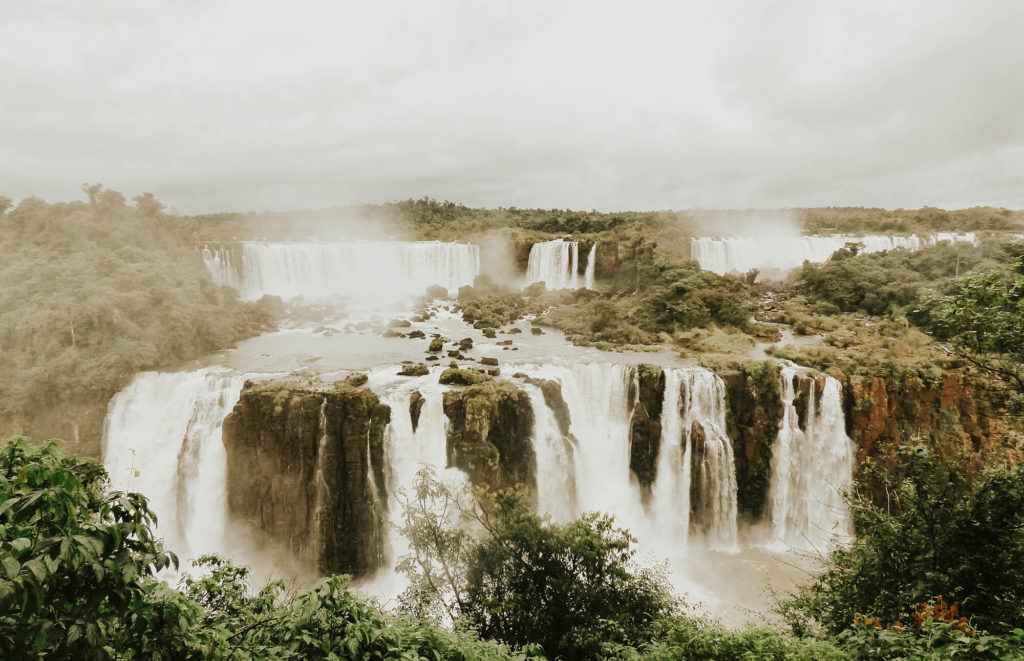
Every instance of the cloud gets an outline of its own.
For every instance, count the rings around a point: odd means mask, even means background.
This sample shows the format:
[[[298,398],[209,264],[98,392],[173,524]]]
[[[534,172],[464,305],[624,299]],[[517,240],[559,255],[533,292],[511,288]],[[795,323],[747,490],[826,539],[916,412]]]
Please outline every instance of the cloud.
[[[1016,36],[1024,6],[1014,0],[962,2],[588,2],[292,2],[80,3],[68,2],[13,3],[0,27],[0,195],[75,199],[81,181],[99,181],[130,194],[149,191],[181,211],[309,208],[429,195],[476,205],[616,209],[780,207],[837,204],[903,207],[985,204],[1024,207],[1024,187],[1015,173],[1024,172],[1024,79],[1018,72],[1024,45]]]

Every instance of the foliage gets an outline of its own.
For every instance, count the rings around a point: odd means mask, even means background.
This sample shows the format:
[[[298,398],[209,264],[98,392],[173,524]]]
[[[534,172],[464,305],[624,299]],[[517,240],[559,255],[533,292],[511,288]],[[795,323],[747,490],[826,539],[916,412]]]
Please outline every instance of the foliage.
[[[875,315],[882,315],[894,310],[904,310],[917,303],[929,289],[971,270],[988,268],[1009,261],[1022,246],[995,240],[974,245],[963,243],[941,243],[914,251],[900,249],[877,253],[858,254],[856,248],[837,251],[829,261],[819,264],[806,262],[795,277],[799,291],[816,302],[825,302],[835,307],[827,312],[864,312]]]
[[[1024,397],[1024,258],[1018,257],[1011,271],[995,270],[957,280],[950,288],[950,292],[939,304],[934,323],[941,338],[945,339],[953,352],[1015,390],[1018,399]]]
[[[5,442],[0,452],[0,648],[3,658],[114,659],[387,659],[501,660],[525,658],[496,643],[481,640],[470,632],[448,632],[423,621],[389,616],[351,592],[344,577],[326,578],[310,591],[289,598],[283,584],[275,581],[252,593],[248,588],[249,571],[212,555],[196,561],[203,574],[184,577],[180,591],[172,589],[155,575],[178,561],[151,533],[156,520],[142,495],[106,492],[106,474],[93,460],[62,458],[54,441],[35,448],[19,437]]]
[[[902,474],[893,475],[873,468],[870,461],[851,505],[857,534],[852,546],[836,550],[828,558],[823,573],[783,605],[794,630],[805,631],[813,622],[836,634],[848,628],[862,612],[885,622],[912,622],[916,606],[941,593],[955,600],[978,628],[1000,633],[1024,624],[1024,575],[1019,571],[1024,561],[1024,468],[988,471],[972,484],[965,476],[943,465],[931,451],[911,447],[901,450]],[[881,491],[889,496],[888,506],[875,505],[869,494]]]
[[[0,248],[5,256],[0,272],[0,349],[4,356],[0,389],[0,414],[33,414],[69,402],[98,402],[101,406],[140,370],[173,367],[254,334],[273,321],[267,306],[239,302],[231,289],[217,288],[204,267],[200,254],[176,231],[172,218],[162,213],[160,205],[149,196],[140,196],[133,207],[117,192],[88,185],[89,201],[51,205],[30,197],[0,216]]]
[[[806,638],[787,637],[771,630],[751,628],[740,631],[728,631],[710,622],[695,618],[672,617],[660,620],[653,626],[649,640],[635,647],[609,644],[604,650],[606,658],[627,661],[703,661],[710,658],[719,661],[839,661],[854,658],[831,641]]]
[[[564,330],[575,343],[647,344],[669,339],[695,328],[708,328],[714,325],[724,328],[749,330],[754,310],[753,291],[742,279],[717,275],[700,269],[696,262],[682,261],[673,254],[659,250],[648,244],[639,253],[636,269],[637,291],[588,298],[550,311],[537,319],[537,323]]]
[[[853,207],[830,207],[826,208],[811,208],[798,210],[799,223],[807,233],[837,233],[857,234],[880,233],[929,233],[941,231],[954,231],[959,232],[988,230],[1005,231],[1024,231],[1024,213],[1008,209],[988,207],[974,207],[956,210],[946,210],[930,207],[914,210]]]
[[[142,495],[104,492],[106,473],[92,460],[60,457],[54,441],[33,448],[23,437],[7,440],[0,452],[0,558],[4,570],[0,580],[0,648],[32,657],[39,655],[83,659],[111,659],[117,650],[130,649],[143,658],[171,658],[187,650],[184,633],[199,612],[197,607],[153,578],[154,573],[178,562],[151,534],[156,520]]]
[[[470,624],[483,635],[519,648],[538,643],[548,656],[569,659],[595,658],[605,644],[636,644],[643,640],[653,622],[674,612],[676,605],[662,572],[634,567],[634,539],[604,515],[590,514],[568,524],[555,524],[534,513],[525,492],[474,493],[444,484],[427,468],[418,475],[411,494],[401,496],[404,515],[400,530],[410,542],[410,552],[399,565],[412,582],[404,602],[420,616],[439,609],[453,620]]]

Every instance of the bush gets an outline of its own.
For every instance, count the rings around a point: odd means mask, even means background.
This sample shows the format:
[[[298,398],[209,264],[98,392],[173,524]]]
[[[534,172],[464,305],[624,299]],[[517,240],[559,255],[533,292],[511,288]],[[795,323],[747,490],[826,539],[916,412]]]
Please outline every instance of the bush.
[[[894,477],[867,466],[859,488],[851,503],[857,537],[850,547],[838,549],[829,556],[824,572],[781,607],[797,632],[806,631],[816,623],[834,634],[849,628],[860,614],[870,615],[885,623],[912,622],[917,606],[940,594],[959,603],[963,613],[972,616],[972,625],[997,633],[1024,625],[1024,572],[1019,571],[1024,564],[1024,467],[986,472],[976,483],[943,465],[931,451],[913,447],[900,450],[901,472]],[[890,502],[880,506],[871,499],[873,493],[886,493]]]

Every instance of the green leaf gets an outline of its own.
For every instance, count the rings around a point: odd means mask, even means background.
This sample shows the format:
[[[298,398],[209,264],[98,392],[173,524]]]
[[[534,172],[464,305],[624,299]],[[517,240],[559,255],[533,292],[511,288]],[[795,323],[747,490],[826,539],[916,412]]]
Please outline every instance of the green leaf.
[[[15,558],[8,556],[3,559],[3,563],[4,569],[8,577],[13,580],[16,578],[20,570],[20,563]]]

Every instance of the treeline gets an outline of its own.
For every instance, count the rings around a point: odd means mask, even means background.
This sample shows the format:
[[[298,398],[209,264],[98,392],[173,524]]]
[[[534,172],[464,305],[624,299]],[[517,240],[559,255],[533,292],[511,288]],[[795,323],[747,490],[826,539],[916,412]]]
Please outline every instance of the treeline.
[[[606,515],[590,514],[560,525],[534,513],[522,491],[472,492],[422,471],[410,492],[399,494],[404,513],[396,524],[411,546],[398,567],[411,580],[394,611],[355,595],[344,577],[330,577],[303,593],[280,581],[249,588],[249,571],[213,555],[198,559],[198,576],[185,576],[175,589],[157,575],[180,561],[154,537],[155,516],[142,495],[108,491],[105,471],[92,460],[62,457],[53,442],[38,447],[16,438],[0,443],[0,654],[5,659],[148,660],[227,659],[432,659],[437,660],[616,659],[624,661],[746,660],[1019,659],[1024,655],[1024,573],[1024,469],[989,471],[973,482],[948,472],[926,451],[908,447],[902,474],[883,476],[892,499],[882,508],[853,493],[852,502],[858,540],[828,555],[822,572],[776,606],[791,628],[789,633],[767,627],[731,631],[692,613],[673,595],[664,569],[638,564],[634,539]]]
[[[549,236],[570,234],[584,236],[620,231],[651,236],[671,237],[739,232],[762,221],[772,223],[783,217],[808,234],[844,233],[849,234],[920,234],[937,232],[996,231],[1024,232],[1024,212],[992,207],[975,207],[952,211],[927,206],[916,210],[840,207],[777,210],[693,211],[602,212],[565,209],[477,208],[426,197],[382,204],[367,204],[345,207],[287,212],[222,213],[183,218],[181,223],[195,240],[220,241],[262,238],[281,240],[317,236],[330,237],[341,225],[367,223],[393,231],[397,238],[436,240],[465,240],[484,232],[505,229],[542,239]]]
[[[66,403],[93,403],[105,410],[106,400],[126,385],[136,372],[151,369],[170,369],[254,334],[274,321],[267,306],[239,302],[235,291],[216,286],[204,266],[201,256],[177,223],[150,194],[139,196],[130,205],[120,193],[96,185],[84,187],[89,201],[51,204],[30,197],[13,206],[7,201],[0,210],[0,250],[5,257],[0,265],[0,331],[0,421],[24,420]]]

